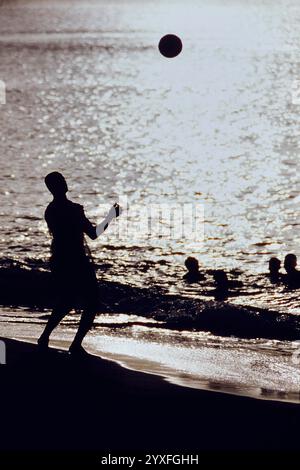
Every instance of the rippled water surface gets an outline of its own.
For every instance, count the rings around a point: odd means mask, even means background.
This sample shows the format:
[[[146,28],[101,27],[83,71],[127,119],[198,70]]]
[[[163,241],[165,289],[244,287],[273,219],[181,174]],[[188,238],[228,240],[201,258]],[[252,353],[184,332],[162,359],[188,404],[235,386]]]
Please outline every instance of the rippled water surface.
[[[188,292],[181,281],[185,255],[196,255],[205,268],[241,269],[246,285],[257,282],[256,276],[265,271],[268,258],[272,255],[282,256],[287,252],[299,252],[299,107],[293,99],[293,88],[299,77],[300,5],[297,0],[279,0],[251,1],[242,0],[184,1],[70,1],[12,1],[0,3],[0,76],[7,88],[6,104],[0,107],[1,219],[0,253],[2,257],[46,259],[50,240],[42,217],[49,198],[43,183],[43,176],[53,169],[63,171],[69,182],[71,198],[84,204],[91,219],[98,220],[103,214],[102,203],[112,204],[121,194],[128,197],[130,222],[134,223],[135,213],[129,209],[137,204],[145,206],[153,203],[200,204],[204,206],[205,222],[204,242],[193,240],[116,238],[108,233],[90,246],[105,278],[143,285],[158,283],[170,288]],[[298,296],[277,287],[265,289],[263,295],[249,287],[247,295],[234,301],[260,304],[298,311]],[[183,53],[173,61],[159,55],[156,47],[161,36],[170,32],[180,34],[184,45]]]

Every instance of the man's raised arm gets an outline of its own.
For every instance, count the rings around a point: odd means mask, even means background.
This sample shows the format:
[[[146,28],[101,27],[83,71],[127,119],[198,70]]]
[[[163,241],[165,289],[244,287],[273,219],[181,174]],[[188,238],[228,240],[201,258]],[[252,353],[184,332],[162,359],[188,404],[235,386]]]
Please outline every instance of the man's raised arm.
[[[105,230],[106,230],[108,226],[114,218],[117,218],[120,214],[120,206],[116,203],[115,203],[110,210],[105,218],[101,223],[97,225],[96,230],[96,234],[98,238]]]
[[[98,237],[106,230],[108,226],[114,218],[117,218],[120,214],[121,210],[120,206],[116,203],[115,203],[110,210],[105,218],[101,223],[96,226],[89,221],[85,215],[84,213],[83,215],[84,219],[83,220],[83,230],[90,238],[94,240]]]

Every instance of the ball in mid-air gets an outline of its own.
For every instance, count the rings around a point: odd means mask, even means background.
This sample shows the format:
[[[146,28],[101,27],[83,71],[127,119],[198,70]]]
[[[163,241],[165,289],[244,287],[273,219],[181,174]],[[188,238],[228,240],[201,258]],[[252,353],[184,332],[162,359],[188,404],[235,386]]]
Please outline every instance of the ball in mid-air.
[[[169,58],[173,58],[177,56],[181,53],[182,49],[182,43],[181,39],[177,36],[173,34],[167,34],[160,39],[158,47],[161,54],[166,57]]]

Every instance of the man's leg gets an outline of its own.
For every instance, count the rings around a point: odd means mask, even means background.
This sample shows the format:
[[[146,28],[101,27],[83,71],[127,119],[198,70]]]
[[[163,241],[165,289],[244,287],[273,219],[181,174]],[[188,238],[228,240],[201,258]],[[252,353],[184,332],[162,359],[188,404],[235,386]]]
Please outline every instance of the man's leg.
[[[52,332],[58,325],[63,318],[69,313],[71,309],[67,307],[59,307],[54,309],[48,321],[44,331],[40,337],[38,341],[39,346],[44,348],[48,347],[49,339],[50,336]]]
[[[92,308],[88,308],[83,311],[80,321],[79,327],[74,339],[71,345],[69,350],[71,353],[84,352],[84,350],[81,345],[82,342],[84,338],[93,325],[93,324],[97,310],[93,307]]]

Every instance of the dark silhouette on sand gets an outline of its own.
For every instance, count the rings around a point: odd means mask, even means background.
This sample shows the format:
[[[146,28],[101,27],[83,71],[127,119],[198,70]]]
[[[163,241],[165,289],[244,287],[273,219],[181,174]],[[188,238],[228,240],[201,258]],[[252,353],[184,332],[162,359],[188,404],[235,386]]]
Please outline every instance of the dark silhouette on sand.
[[[193,257],[188,257],[185,261],[185,265],[188,271],[183,277],[184,280],[189,283],[195,283],[205,279],[205,277],[199,270],[199,264],[197,259]]]
[[[284,263],[284,268],[286,271],[285,282],[289,288],[295,289],[300,287],[300,271],[296,270],[297,262],[297,258],[295,254],[290,253],[285,256]]]
[[[274,257],[271,257],[269,261],[269,270],[268,277],[270,278],[270,282],[273,284],[275,284],[280,283],[283,279],[283,275],[279,272],[281,267],[281,262],[278,258]]]
[[[78,330],[70,348],[70,353],[85,353],[81,345],[85,336],[92,326],[98,307],[98,291],[97,280],[94,265],[84,239],[84,233],[93,240],[97,238],[96,226],[88,220],[81,205],[74,203],[67,199],[68,186],[63,175],[57,172],[52,172],[45,177],[45,184],[53,196],[53,200],[48,206],[45,212],[45,219],[52,237],[50,266],[52,275],[55,299],[55,306],[44,331],[38,341],[40,348],[47,348],[51,332],[70,311],[74,306],[79,304],[83,310]]]

